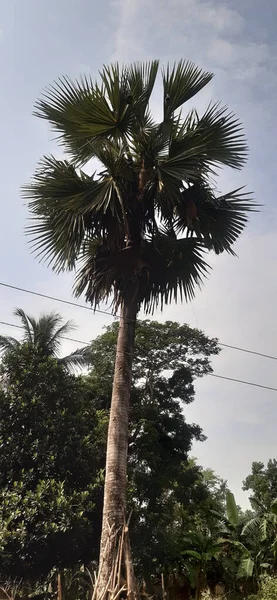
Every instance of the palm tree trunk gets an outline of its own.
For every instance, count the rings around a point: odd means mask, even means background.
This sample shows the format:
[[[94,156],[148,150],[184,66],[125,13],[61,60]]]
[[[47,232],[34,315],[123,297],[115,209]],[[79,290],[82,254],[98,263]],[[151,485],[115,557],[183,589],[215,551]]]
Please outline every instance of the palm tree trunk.
[[[132,375],[132,368],[137,307],[137,294],[135,286],[130,286],[128,293],[122,303],[118,336],[110,414],[107,445],[106,465],[102,530],[100,549],[99,574],[97,583],[96,598],[103,600],[109,596],[111,597],[116,589],[116,585],[120,587],[121,565],[127,560],[129,566],[127,570],[128,587],[136,584],[130,582],[130,557],[122,556],[126,547],[126,536],[128,536],[128,528],[123,533],[126,523],[127,460],[128,444],[129,406]],[[132,590],[128,590],[128,596],[134,597]],[[106,593],[109,588],[112,593]],[[116,574],[114,570],[117,562]],[[125,536],[125,543],[122,536]]]

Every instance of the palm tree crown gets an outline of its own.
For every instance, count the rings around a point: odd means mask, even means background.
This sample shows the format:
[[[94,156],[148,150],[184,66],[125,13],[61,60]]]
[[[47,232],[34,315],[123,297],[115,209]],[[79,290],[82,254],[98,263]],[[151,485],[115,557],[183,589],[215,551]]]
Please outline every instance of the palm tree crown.
[[[19,317],[22,323],[23,337],[22,342],[10,336],[0,336],[0,352],[9,353],[18,348],[23,344],[27,344],[35,350],[40,352],[45,356],[50,356],[58,358],[59,362],[64,365],[66,369],[72,369],[85,366],[89,364],[89,352],[87,348],[82,349],[78,349],[66,357],[59,358],[59,355],[62,339],[73,330],[73,326],[69,321],[64,323],[60,315],[55,313],[44,314],[37,320],[25,313],[23,309],[17,308],[14,312],[15,316]]]
[[[217,168],[223,165],[236,169],[243,167],[247,157],[247,148],[240,123],[228,109],[217,104],[210,104],[202,116],[192,109],[184,118],[180,107],[208,84],[213,75],[184,60],[162,71],[163,93],[163,120],[157,124],[150,113],[149,103],[159,67],[158,60],[150,63],[103,67],[99,84],[86,77],[77,82],[63,77],[48,88],[36,105],[36,115],[49,121],[70,161],[44,156],[31,183],[24,188],[33,222],[28,229],[33,241],[33,249],[57,271],[77,268],[75,294],[85,293],[88,301],[95,305],[112,294],[116,304],[120,303],[132,283],[139,304],[149,311],[180,296],[188,299],[193,297],[195,286],[200,284],[208,269],[202,253],[212,250],[218,254],[224,251],[233,253],[232,246],[246,225],[247,213],[255,207],[241,188],[222,195],[217,193],[213,183]],[[101,163],[100,172],[89,175],[85,168],[92,158]]]

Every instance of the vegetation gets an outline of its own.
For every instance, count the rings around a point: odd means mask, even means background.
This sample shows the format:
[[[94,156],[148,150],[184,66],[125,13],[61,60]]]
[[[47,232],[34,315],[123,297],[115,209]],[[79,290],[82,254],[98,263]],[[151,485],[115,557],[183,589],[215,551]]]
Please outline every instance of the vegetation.
[[[87,301],[95,305],[110,298],[121,311],[107,445],[103,518],[100,559],[99,599],[110,586],[110,576],[118,555],[122,531],[126,522],[128,425],[136,317],[140,306],[149,312],[180,297],[186,300],[192,297],[196,286],[200,284],[208,269],[204,256],[205,251],[233,253],[233,245],[245,226],[248,212],[253,207],[246,194],[239,189],[220,195],[215,188],[216,169],[222,166],[240,169],[246,161],[247,149],[240,123],[226,107],[211,103],[202,116],[192,109],[184,118],[180,108],[212,80],[212,74],[201,70],[190,62],[183,61],[162,71],[163,93],[163,121],[157,124],[151,115],[149,104],[159,67],[158,61],[121,68],[117,65],[102,68],[99,84],[86,77],[77,82],[63,77],[48,88],[36,105],[36,115],[50,122],[70,160],[57,160],[52,156],[43,158],[30,185],[24,187],[33,221],[29,230],[36,253],[45,258],[56,271],[77,269],[74,291],[78,295],[85,292]],[[136,592],[127,528],[123,548],[129,594],[134,597]],[[91,159],[97,159],[101,164],[99,172],[91,177],[85,169]]]
[[[207,338],[201,331],[173,322],[138,321],[136,331],[129,436],[128,512],[132,511],[131,534],[134,561],[141,593],[160,597],[164,592],[170,600],[212,598],[220,592],[232,600],[271,600],[276,594],[277,501],[273,501],[267,509],[268,489],[274,489],[275,461],[269,461],[270,469],[260,468],[267,478],[267,486],[259,486],[259,500],[251,498],[252,511],[241,511],[224,481],[211,470],[204,470],[189,455],[193,440],[206,440],[200,427],[186,422],[184,412],[185,405],[194,400],[194,380],[211,372],[210,358],[219,352],[216,340]],[[115,322],[91,343],[89,354],[92,365],[87,375],[70,374],[64,363],[30,341],[23,341],[5,352],[1,367],[0,424],[0,584],[6,595],[17,600],[36,597],[43,599],[55,597],[59,588],[66,600],[89,600],[91,593],[90,575],[97,564],[100,539],[106,440],[118,327]],[[253,494],[258,483],[249,476]]]
[[[14,312],[15,316],[19,317],[21,321],[19,328],[23,329],[23,338],[20,342],[18,339],[8,336],[0,336],[0,351],[5,354],[11,354],[13,351],[16,356],[17,350],[25,344],[46,356],[51,356],[58,358],[62,339],[72,331],[73,326],[69,321],[64,324],[59,314],[54,313],[43,315],[37,320],[27,315],[23,309],[17,308]],[[87,348],[75,350],[69,355],[58,359],[68,370],[83,367],[88,365],[89,361],[86,355]]]

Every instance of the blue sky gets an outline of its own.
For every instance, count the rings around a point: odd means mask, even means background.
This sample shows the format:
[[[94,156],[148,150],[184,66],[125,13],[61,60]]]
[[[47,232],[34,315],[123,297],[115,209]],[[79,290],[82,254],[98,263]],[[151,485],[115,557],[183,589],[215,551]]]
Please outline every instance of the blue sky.
[[[212,260],[214,269],[202,292],[198,293],[192,304],[167,307],[163,314],[156,313],[155,318],[178,320],[201,328],[208,334],[216,336],[223,342],[277,355],[277,321],[276,314],[277,292],[276,267],[277,263],[276,214],[276,149],[277,38],[275,31],[277,19],[277,5],[275,0],[252,0],[220,2],[216,0],[125,0],[94,2],[90,0],[3,0],[0,4],[0,49],[1,95],[0,99],[1,139],[1,188],[2,216],[0,281],[28,288],[67,299],[71,299],[71,277],[67,275],[57,277],[46,266],[38,264],[27,247],[23,229],[28,215],[20,197],[20,186],[30,178],[37,161],[43,154],[57,151],[47,124],[31,116],[33,105],[44,87],[61,75],[77,76],[83,73],[95,75],[103,63],[117,59],[124,62],[154,58],[166,62],[184,57],[215,73],[214,81],[199,95],[197,102],[200,112],[211,99],[226,102],[243,121],[250,148],[249,162],[242,173],[222,172],[219,189],[228,190],[245,183],[263,206],[260,214],[253,216],[246,232],[237,245],[238,259],[223,256]],[[209,440],[194,447],[193,453],[203,465],[210,467],[228,480],[240,503],[245,504],[248,498],[240,491],[242,479],[248,474],[253,460],[266,460],[276,456],[277,393],[219,380],[208,377],[196,384],[196,400],[186,411],[187,420],[199,422]],[[74,336],[88,341],[100,332],[103,325],[109,323],[111,318],[64,306],[1,288],[0,305],[0,320],[14,322],[13,308],[18,305],[36,316],[42,311],[53,309],[74,320],[77,328]],[[277,387],[276,362],[225,349],[214,361],[214,371],[219,374]],[[158,87],[153,102],[153,110],[158,116],[160,109]],[[64,347],[65,352],[74,349],[74,344],[69,342]],[[12,333],[9,328],[2,326],[1,333]]]

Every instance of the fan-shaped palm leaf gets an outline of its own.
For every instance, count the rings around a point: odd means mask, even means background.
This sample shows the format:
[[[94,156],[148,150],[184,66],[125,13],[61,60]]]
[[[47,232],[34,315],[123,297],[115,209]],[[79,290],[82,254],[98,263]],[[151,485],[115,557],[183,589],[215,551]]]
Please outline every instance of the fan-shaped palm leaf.
[[[170,118],[175,111],[207,85],[212,78],[213,74],[202,70],[189,61],[181,60],[171,68],[168,64],[167,68],[163,72],[164,100],[164,120]]]

